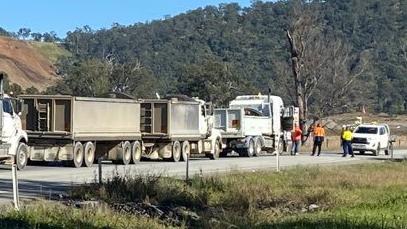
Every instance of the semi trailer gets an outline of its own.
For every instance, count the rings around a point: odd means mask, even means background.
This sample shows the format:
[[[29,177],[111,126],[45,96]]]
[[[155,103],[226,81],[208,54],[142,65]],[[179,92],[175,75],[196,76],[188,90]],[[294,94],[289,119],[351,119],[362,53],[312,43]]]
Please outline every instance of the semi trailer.
[[[249,157],[256,156],[265,151],[270,152],[280,153],[287,148],[291,140],[290,132],[295,124],[298,123],[298,108],[292,107],[284,107],[283,100],[277,96],[251,95],[239,96],[230,102],[228,108],[220,108],[214,110],[215,122],[215,128],[220,130],[224,145],[226,145],[225,149],[222,151],[221,156],[226,156],[229,152],[233,151],[237,152],[240,156],[245,156]]]
[[[115,163],[126,164],[139,161],[141,156],[140,108],[140,102],[130,99],[100,98],[79,97],[63,95],[23,95],[19,98],[23,100],[22,119],[22,127],[27,133],[29,139],[28,146],[28,155],[29,161],[61,161],[66,164],[76,167],[80,167],[83,165],[90,167],[97,158],[101,157],[105,159],[111,160]]]
[[[26,166],[28,158],[28,149],[27,144],[28,140],[26,132],[22,128],[19,112],[15,112],[12,101],[12,98],[7,95],[3,93],[3,75],[4,74],[0,73],[0,162],[4,162],[13,163],[17,164],[17,168],[20,170]]]
[[[143,156],[152,159],[165,159],[177,162],[181,160],[185,160],[189,154],[203,154],[212,159],[217,159],[222,148],[220,131],[214,128],[213,121],[212,110],[210,104],[196,98],[190,98],[183,96],[175,96],[162,99],[147,99],[141,101],[141,120],[140,127],[142,135],[143,145]]]

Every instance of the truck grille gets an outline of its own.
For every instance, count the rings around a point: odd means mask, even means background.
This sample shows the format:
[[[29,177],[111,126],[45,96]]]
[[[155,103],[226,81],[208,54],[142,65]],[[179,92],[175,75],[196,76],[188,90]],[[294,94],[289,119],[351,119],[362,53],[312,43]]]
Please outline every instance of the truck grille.
[[[368,144],[368,142],[366,138],[356,138],[358,137],[352,139],[352,143],[355,143]]]

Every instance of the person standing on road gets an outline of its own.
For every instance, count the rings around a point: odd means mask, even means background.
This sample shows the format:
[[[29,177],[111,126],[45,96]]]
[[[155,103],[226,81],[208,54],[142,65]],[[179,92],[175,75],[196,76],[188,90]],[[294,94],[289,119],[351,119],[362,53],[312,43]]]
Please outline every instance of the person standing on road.
[[[349,153],[351,156],[352,157],[354,157],[354,153],[352,147],[352,140],[353,136],[351,129],[350,131],[350,127],[346,127],[346,129],[343,133],[342,137],[343,141],[342,143],[344,152],[342,157],[346,157]]]
[[[317,156],[320,156],[322,144],[324,140],[325,136],[325,131],[323,127],[322,127],[320,123],[318,123],[314,130],[313,135],[314,133],[314,143],[312,152],[311,156],[314,156],[316,152],[316,151],[318,147],[318,151]]]
[[[294,131],[292,133],[292,144],[291,155],[295,156],[296,155],[299,153],[300,145],[301,145],[302,135],[302,131],[297,124],[295,124],[294,129]]]
[[[344,150],[345,148],[343,144],[343,135],[346,130],[346,127],[348,126],[344,125],[343,125],[341,130],[340,137],[340,146],[341,146],[343,150],[343,155],[345,152]]]

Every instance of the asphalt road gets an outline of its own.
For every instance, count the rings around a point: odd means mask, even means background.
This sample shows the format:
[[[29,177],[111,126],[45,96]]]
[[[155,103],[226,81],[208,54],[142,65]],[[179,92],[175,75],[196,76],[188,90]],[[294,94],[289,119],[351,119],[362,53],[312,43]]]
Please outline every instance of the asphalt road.
[[[98,174],[98,167],[96,164],[91,168],[75,168],[63,167],[57,164],[37,166],[29,166],[22,171],[18,171],[20,198],[24,200],[34,199],[40,197],[47,198],[64,193],[65,190],[73,185],[92,182],[96,181]],[[189,175],[200,174],[204,175],[237,171],[276,170],[276,156],[260,156],[262,157],[245,158],[233,157],[223,158],[213,161],[206,158],[191,158],[189,165]],[[144,161],[134,165],[130,165],[126,166],[103,163],[102,168],[103,179],[113,176],[115,174],[158,174],[162,176],[172,176],[185,177],[186,167],[186,162],[180,162]],[[326,153],[318,157],[312,157],[307,154],[296,156],[280,156],[280,165],[282,169],[295,166],[330,165],[336,165],[370,163],[388,160],[389,156],[382,155],[377,157],[368,155],[358,155],[354,158],[342,158],[340,154]],[[6,165],[0,165],[0,203],[9,203],[12,199],[11,167]],[[407,158],[407,150],[394,150],[394,158]]]

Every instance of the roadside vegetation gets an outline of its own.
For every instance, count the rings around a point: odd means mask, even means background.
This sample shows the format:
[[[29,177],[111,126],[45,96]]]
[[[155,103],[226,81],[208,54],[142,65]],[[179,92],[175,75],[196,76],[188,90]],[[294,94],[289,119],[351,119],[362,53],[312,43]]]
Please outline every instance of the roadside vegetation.
[[[74,227],[76,226],[117,228],[130,227],[160,227],[237,228],[407,228],[407,162],[386,162],[373,164],[330,167],[295,168],[286,170],[280,173],[270,172],[237,173],[207,177],[194,177],[188,186],[184,181],[155,175],[118,177],[114,176],[102,185],[92,184],[72,188],[70,199],[64,204],[70,206],[41,204],[27,207],[18,213],[11,211],[0,213],[0,227],[15,225],[27,225],[38,227]],[[78,208],[74,201],[90,201],[97,206]]]

